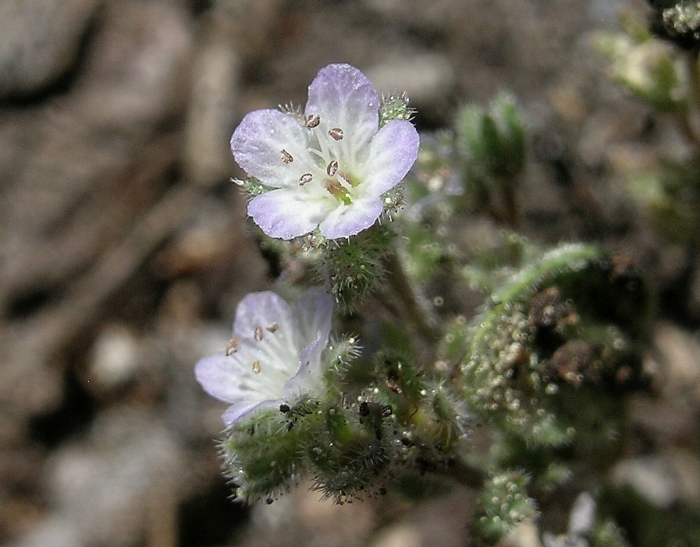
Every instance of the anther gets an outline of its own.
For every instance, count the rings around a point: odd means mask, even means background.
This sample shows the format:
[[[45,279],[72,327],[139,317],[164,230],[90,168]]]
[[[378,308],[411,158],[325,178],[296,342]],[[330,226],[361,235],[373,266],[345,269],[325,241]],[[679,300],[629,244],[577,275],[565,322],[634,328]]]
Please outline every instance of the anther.
[[[225,349],[225,356],[229,356],[236,352],[240,341],[238,337],[234,337],[232,338],[231,338],[227,345]]]
[[[313,177],[311,173],[305,173],[300,177],[299,182],[301,186],[305,185],[313,179]]]
[[[328,164],[327,169],[327,174],[332,177],[333,176],[337,173],[338,169],[338,162],[334,160]]]
[[[320,123],[320,116],[316,115],[317,114],[313,114],[308,116],[306,120],[306,124],[308,128],[313,128],[317,127]]]
[[[276,322],[274,322],[270,324],[265,329],[272,333],[273,333],[277,331],[279,327],[279,324]]]
[[[257,360],[252,363],[252,370],[255,374],[259,374],[261,371],[261,365],[260,361],[257,361]]]
[[[254,332],[254,340],[257,342],[261,342],[263,339],[263,332],[262,327],[258,326],[256,326]]]
[[[328,131],[328,133],[334,140],[338,141],[343,139],[343,130],[340,128],[333,128]]]
[[[284,149],[281,150],[282,161],[286,164],[293,162],[293,158],[291,154]]]

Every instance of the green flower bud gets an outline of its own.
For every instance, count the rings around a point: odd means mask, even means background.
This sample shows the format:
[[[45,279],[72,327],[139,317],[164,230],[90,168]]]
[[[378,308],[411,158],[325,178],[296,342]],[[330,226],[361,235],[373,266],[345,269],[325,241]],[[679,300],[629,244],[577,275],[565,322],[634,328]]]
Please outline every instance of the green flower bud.
[[[519,174],[524,167],[526,140],[523,123],[514,100],[509,94],[501,93],[493,100],[488,111],[478,106],[469,106],[462,109],[458,115],[457,128],[457,148],[467,163],[467,172],[473,174],[487,182],[511,179]]]
[[[685,107],[688,95],[686,70],[682,62],[668,44],[636,34],[632,36],[621,34],[598,33],[594,37],[593,43],[597,50],[610,60],[609,73],[610,77],[622,85],[632,94],[663,111],[678,111]]]
[[[288,416],[289,410],[286,404],[284,409],[262,409],[237,422],[226,431],[220,446],[224,459],[224,472],[231,480],[236,496],[247,501],[254,501],[276,496],[286,491],[291,483],[298,479],[303,469],[304,427],[294,427],[298,416]]]
[[[413,109],[408,107],[409,101],[408,97],[405,92],[398,95],[391,95],[387,97],[382,97],[379,113],[380,118],[379,123],[380,128],[384,126],[387,122],[394,120],[410,120],[414,113]]]
[[[657,170],[633,173],[628,176],[630,195],[639,203],[655,228],[670,241],[682,244],[692,243],[700,232],[700,189],[697,182],[700,178],[700,162],[697,158],[692,161],[681,163],[666,161]]]
[[[384,278],[385,272],[383,260],[391,251],[390,247],[394,237],[394,233],[384,226],[375,226],[371,229],[366,230],[346,241],[330,242],[322,249],[323,253],[321,259],[316,266],[317,273],[329,291],[333,295],[343,311],[353,311],[373,292],[378,288]]]
[[[381,405],[363,401],[349,409],[338,406],[332,406],[324,411],[325,427],[318,430],[312,439],[307,443],[306,454],[311,464],[311,470],[315,477],[314,489],[323,493],[324,497],[332,497],[338,502],[359,497],[362,492],[380,487],[384,472],[391,461],[387,440],[384,435],[384,419],[387,415],[387,409]]]
[[[629,547],[629,544],[625,537],[624,533],[617,524],[610,520],[608,520],[603,523],[595,526],[590,535],[590,543],[591,547]]]
[[[526,488],[528,483],[527,477],[518,471],[507,471],[491,476],[486,482],[482,491],[479,496],[475,527],[478,534],[486,541],[492,544],[497,542],[511,531],[518,524],[524,521],[534,519],[537,513],[535,502],[527,494]]]
[[[677,2],[659,2],[651,18],[651,27],[655,33],[684,49],[696,51],[700,48],[700,3],[692,0],[685,0]]]
[[[252,196],[257,196],[273,189],[265,185],[257,179],[253,177],[248,177],[244,180],[236,179],[232,179],[233,183],[241,187],[248,193]]]

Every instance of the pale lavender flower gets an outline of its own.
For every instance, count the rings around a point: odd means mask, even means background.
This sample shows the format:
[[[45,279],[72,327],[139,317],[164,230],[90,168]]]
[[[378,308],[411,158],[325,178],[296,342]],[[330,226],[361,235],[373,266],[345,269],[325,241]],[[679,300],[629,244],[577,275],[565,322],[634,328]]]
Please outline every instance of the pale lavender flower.
[[[228,427],[246,414],[260,408],[278,406],[298,394],[318,392],[322,379],[321,354],[327,345],[330,331],[333,299],[319,288],[309,289],[292,307],[276,293],[268,291],[249,294],[238,304],[231,342],[224,351],[202,359],[195,365],[195,376],[205,391],[214,397],[231,404],[222,417]]]
[[[308,88],[308,99],[303,116],[270,109],[254,111],[245,116],[232,136],[231,145],[234,157],[243,170],[272,190],[256,196],[249,204],[248,213],[266,234],[274,238],[291,239],[318,230],[329,239],[349,237],[373,225],[385,208],[381,196],[402,181],[417,158],[419,143],[418,132],[408,120],[391,120],[379,129],[379,98],[371,83],[361,71],[347,64],[331,64],[321,70]]]

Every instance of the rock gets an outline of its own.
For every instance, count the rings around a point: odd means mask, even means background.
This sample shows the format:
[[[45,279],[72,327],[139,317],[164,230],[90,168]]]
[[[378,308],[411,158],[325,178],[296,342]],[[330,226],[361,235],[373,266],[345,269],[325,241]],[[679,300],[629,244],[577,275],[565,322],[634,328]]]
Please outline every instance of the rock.
[[[7,235],[8,245],[0,257],[0,312],[16,320],[13,331],[0,332],[0,344],[6,349],[0,357],[0,399],[32,416],[54,409],[60,395],[63,362],[53,358],[81,328],[90,310],[80,310],[82,319],[68,319],[73,306],[61,309],[61,298],[67,294],[99,294],[98,290],[80,285],[81,275],[93,268],[106,251],[120,242],[163,193],[180,150],[177,117],[184,107],[189,88],[182,85],[188,75],[192,38],[187,12],[167,1],[143,2],[130,0],[107,2],[78,73],[68,93],[39,104],[3,113],[6,124],[0,132],[0,150],[21,151],[1,155],[0,173],[10,175],[0,189],[0,237]],[[148,226],[151,232],[155,232],[160,226]]]
[[[634,458],[620,461],[613,469],[611,474],[614,484],[631,486],[641,495],[653,504],[662,509],[670,508],[676,502],[696,504],[700,499],[700,459],[694,454],[688,451],[680,449],[668,449],[662,453]]]
[[[101,330],[93,346],[92,355],[89,371],[90,378],[95,381],[98,389],[110,391],[123,385],[134,378],[142,365],[142,345],[136,334],[124,324],[107,324]]]
[[[83,69],[75,82],[73,91],[66,96],[42,106],[34,115],[40,121],[35,128],[22,129],[21,118],[15,121],[15,129],[1,145],[25,141],[32,143],[31,157],[16,170],[16,178],[3,192],[1,229],[15,230],[27,237],[46,236],[45,249],[19,254],[26,257],[17,268],[23,277],[31,276],[41,264],[31,264],[39,254],[76,256],[76,249],[94,248],[107,229],[87,230],[83,223],[73,224],[68,218],[80,220],[82,210],[94,216],[88,205],[105,207],[108,212],[116,213],[113,192],[108,203],[95,203],[101,189],[108,190],[109,183],[134,160],[157,128],[181,109],[186,93],[182,91],[191,48],[191,38],[185,15],[178,9],[163,3],[112,2],[103,14],[101,23],[104,28],[94,39],[87,53]],[[55,238],[63,235],[67,248],[57,249]],[[64,270],[63,261],[54,261],[60,271]],[[107,222],[112,215],[99,215]],[[15,171],[12,166],[2,167]]]
[[[48,483],[51,507],[78,537],[81,545],[112,545],[117,537],[121,546],[139,545],[162,511],[175,505],[187,474],[184,472],[183,455],[177,441],[163,425],[146,413],[135,409],[115,409],[101,414],[94,423],[87,442],[66,446],[54,454],[48,469]]]
[[[185,131],[185,145],[184,156],[185,166],[188,177],[196,183],[208,185],[227,179],[232,171],[233,162],[229,144],[234,122],[234,116],[239,84],[241,60],[234,46],[232,23],[226,18],[222,16],[208,24],[203,44],[197,53],[193,68],[193,84]]]
[[[682,393],[700,395],[700,343],[693,335],[670,323],[658,323],[655,328],[653,335],[654,347],[667,378],[666,392],[678,395]]]
[[[388,94],[406,91],[412,105],[420,106],[443,102],[453,89],[456,80],[454,70],[448,58],[438,53],[430,53],[426,52],[407,55],[396,54],[367,69],[366,74],[380,94]]]
[[[371,544],[371,547],[421,547],[422,543],[421,539],[420,530],[414,526],[407,524],[397,524],[386,529],[380,532]]]
[[[94,16],[97,7],[101,4],[101,0],[4,0],[0,5],[0,99],[18,98],[39,92],[69,70],[75,63],[78,56],[82,40]]]
[[[82,547],[87,545],[81,541],[73,524],[57,517],[49,517],[39,523],[29,532],[8,545],[8,547]]]

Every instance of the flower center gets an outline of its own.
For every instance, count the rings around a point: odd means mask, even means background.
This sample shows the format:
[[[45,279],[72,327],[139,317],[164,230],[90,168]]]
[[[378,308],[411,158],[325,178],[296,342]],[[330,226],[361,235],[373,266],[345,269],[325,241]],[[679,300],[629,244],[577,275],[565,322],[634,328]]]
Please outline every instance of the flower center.
[[[352,202],[351,196],[349,190],[342,185],[337,179],[326,179],[325,184],[325,189],[332,195],[337,199],[341,201],[346,205],[350,205]]]
[[[359,183],[349,172],[347,163],[350,157],[347,140],[344,140],[344,130],[338,126],[326,130],[321,124],[320,116],[313,114],[308,116],[302,123],[313,134],[312,145],[306,149],[310,161],[303,162],[308,170],[300,176],[298,182],[301,187],[316,181],[314,186],[326,192],[345,205],[351,205],[353,190]],[[280,151],[281,160],[286,164],[292,163],[295,158],[285,149]]]

